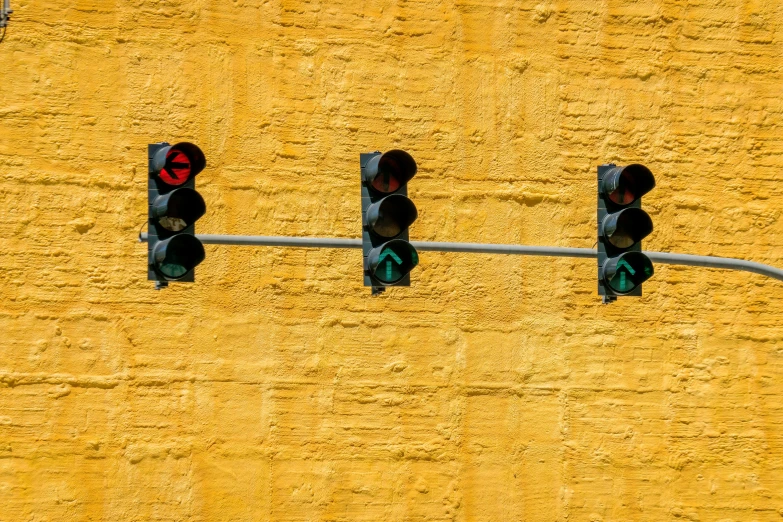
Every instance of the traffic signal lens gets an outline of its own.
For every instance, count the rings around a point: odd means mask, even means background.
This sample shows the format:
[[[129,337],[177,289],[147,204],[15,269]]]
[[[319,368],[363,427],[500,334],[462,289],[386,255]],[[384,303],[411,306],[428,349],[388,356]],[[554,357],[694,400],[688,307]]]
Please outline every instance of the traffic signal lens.
[[[367,171],[370,177],[369,182],[370,186],[376,191],[383,194],[390,194],[398,190],[403,185],[413,178],[417,171],[417,167],[415,161],[411,155],[404,151],[400,150],[393,150],[385,153],[372,159],[367,167]]]
[[[172,186],[178,186],[183,184],[189,179],[202,171],[206,165],[206,161],[203,153],[200,148],[191,143],[183,142],[170,147],[166,149],[161,149],[154,159],[154,165],[158,170],[157,175],[166,184]]]
[[[392,193],[399,189],[401,184],[398,179],[396,171],[392,168],[387,167],[387,168],[381,170],[372,183],[373,188],[379,192],[386,193]]]
[[[390,239],[395,237],[408,228],[417,218],[417,210],[412,201],[403,195],[393,194],[370,206],[367,211],[367,222],[372,232],[381,237]]]
[[[178,232],[189,226],[205,214],[206,210],[205,202],[199,193],[193,189],[187,188],[178,188],[167,194],[157,197],[153,204],[153,214],[158,219],[158,223],[165,229],[172,232]]]
[[[370,270],[373,277],[384,285],[392,285],[398,282],[414,268],[419,263],[417,251],[406,241],[402,240],[392,240],[377,248],[372,250],[368,257],[368,262],[370,266]]]
[[[175,186],[185,183],[190,176],[191,168],[191,164],[190,160],[182,151],[171,149],[166,156],[165,166],[160,173],[160,178],[166,183],[170,185]]]
[[[628,252],[616,258],[609,259],[604,267],[604,279],[606,283],[615,293],[620,294],[629,293],[653,275],[654,271],[652,263],[647,256],[639,252]]]
[[[205,259],[205,252],[202,244],[195,236],[182,234],[175,236],[169,239],[159,242],[155,247],[154,253],[155,265],[158,270],[168,279],[175,280],[184,276]]]
[[[639,208],[628,208],[613,214],[608,215],[604,220],[603,226],[604,236],[612,245],[618,248],[625,249],[630,248],[632,245],[641,240],[652,232],[653,226],[650,216],[643,210]]]
[[[633,164],[625,167],[617,167],[608,172],[603,179],[602,189],[611,202],[621,206],[625,206],[632,203],[654,188],[655,184],[654,177],[649,169],[642,165],[638,164]]]

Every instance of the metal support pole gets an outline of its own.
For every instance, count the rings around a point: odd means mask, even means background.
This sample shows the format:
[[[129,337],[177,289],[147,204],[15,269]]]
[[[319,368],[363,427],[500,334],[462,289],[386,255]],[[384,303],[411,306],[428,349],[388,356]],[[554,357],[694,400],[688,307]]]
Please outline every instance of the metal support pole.
[[[10,0],[3,0],[3,6],[0,10],[0,28],[4,28],[7,27],[8,20],[10,19],[10,15],[14,12],[10,8]]]
[[[418,251],[478,253],[580,258],[597,258],[597,251],[585,248],[552,247],[517,245],[467,243],[421,242],[414,242],[410,242]],[[245,236],[204,234],[195,236],[205,244],[210,244],[312,248],[362,248],[361,239],[321,238],[263,236]],[[708,267],[751,272],[783,281],[783,270],[766,264],[732,258],[644,251],[653,262],[678,265]],[[139,236],[140,243],[147,241],[147,234],[142,232]]]

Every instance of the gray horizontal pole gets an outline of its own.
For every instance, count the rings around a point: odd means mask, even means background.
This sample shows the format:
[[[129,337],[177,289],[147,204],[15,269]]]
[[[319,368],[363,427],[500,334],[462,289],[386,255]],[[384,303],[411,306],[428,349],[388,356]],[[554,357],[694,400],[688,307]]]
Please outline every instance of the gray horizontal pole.
[[[683,254],[675,254],[660,252],[648,252],[643,252],[654,262],[678,265],[707,267],[751,272],[783,281],[783,270],[772,266],[756,262],[733,258],[729,258],[709,256],[703,256]]]
[[[202,243],[207,244],[239,245],[248,246],[273,246],[292,247],[315,248],[362,248],[362,239],[320,238],[294,237],[266,236],[246,236],[224,235],[212,235],[206,234],[196,236]]]
[[[420,242],[412,241],[411,243],[417,250],[424,251],[456,252],[477,253],[543,256],[564,257],[595,258],[597,254],[595,250],[583,248],[551,247],[516,245],[494,244],[464,243],[430,242]]]
[[[411,244],[420,251],[456,252],[583,258],[597,258],[597,250],[582,248],[552,247],[492,244],[432,242],[420,242],[412,241]],[[195,236],[205,244],[241,245],[248,246],[269,246],[315,248],[362,248],[362,241],[358,239],[290,237],[270,236],[247,236],[202,234]],[[769,265],[740,259],[644,251],[653,262],[668,264],[727,269],[751,272],[783,281],[783,270]],[[141,233],[138,238],[142,242],[147,241],[147,233]]]

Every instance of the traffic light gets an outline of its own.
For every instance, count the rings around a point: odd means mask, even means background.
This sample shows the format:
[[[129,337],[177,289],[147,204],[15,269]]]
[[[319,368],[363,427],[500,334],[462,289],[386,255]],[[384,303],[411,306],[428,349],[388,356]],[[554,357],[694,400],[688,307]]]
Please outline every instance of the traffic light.
[[[598,167],[598,191],[597,212],[598,234],[598,294],[603,296],[603,302],[607,303],[616,300],[617,296],[642,296],[641,284],[652,276],[654,272],[653,265],[649,258],[642,253],[641,240],[652,232],[653,226],[651,218],[641,207],[641,197],[646,194],[655,187],[655,179],[650,170],[643,165],[637,164],[622,166],[607,164]]]
[[[362,216],[362,235],[364,263],[364,285],[373,287],[373,295],[382,292],[386,286],[410,286],[409,272],[418,264],[418,254],[409,241],[408,228],[418,216],[416,207],[407,196],[407,183],[417,172],[416,162],[410,154],[401,150],[392,150],[387,152],[361,153],[360,158],[361,172]]]
[[[204,247],[195,236],[195,222],[206,213],[205,201],[195,189],[195,176],[203,170],[206,165],[204,154],[195,144],[184,142],[171,146],[166,142],[148,145],[149,182],[148,187],[148,280],[156,281],[156,290],[167,286],[169,281],[194,282],[194,268],[205,259]]]

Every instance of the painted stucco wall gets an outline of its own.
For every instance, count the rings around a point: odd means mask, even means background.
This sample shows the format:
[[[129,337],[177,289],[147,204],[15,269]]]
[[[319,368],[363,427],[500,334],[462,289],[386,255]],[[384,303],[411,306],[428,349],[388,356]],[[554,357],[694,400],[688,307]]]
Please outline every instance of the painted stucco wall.
[[[0,51],[0,520],[373,521],[771,521],[783,516],[783,283],[752,274],[658,264],[643,297],[601,306],[591,260],[423,252],[411,285],[372,298],[362,285],[360,251],[210,246],[193,283],[156,292],[146,278],[146,246],[135,240],[146,219],[146,146],[150,142],[191,140],[204,148],[209,166],[197,179],[209,211],[196,227],[203,233],[359,237],[359,152],[405,148],[416,158],[420,171],[408,188],[420,211],[411,239],[591,247],[595,242],[595,170],[597,164],[643,162],[653,170],[659,186],[643,201],[656,226],[645,249],[736,257],[783,266],[783,4],[776,1],[388,1],[11,1],[15,11]]]

